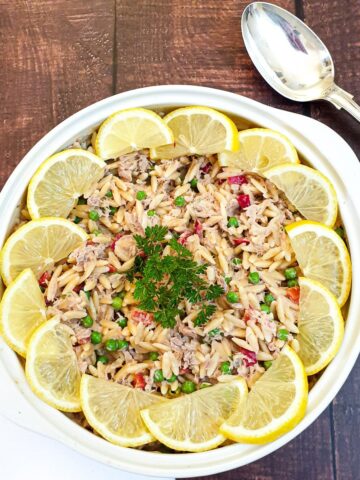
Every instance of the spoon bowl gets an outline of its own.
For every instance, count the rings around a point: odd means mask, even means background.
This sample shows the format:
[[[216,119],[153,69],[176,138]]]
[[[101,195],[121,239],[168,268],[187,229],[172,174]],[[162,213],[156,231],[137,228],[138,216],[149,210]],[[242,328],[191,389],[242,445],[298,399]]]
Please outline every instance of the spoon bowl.
[[[257,69],[267,82],[279,93],[287,98],[297,101],[328,100],[338,108],[344,108],[360,122],[360,107],[352,100],[353,96],[338,87],[334,83],[335,71],[333,61],[327,48],[317,35],[303,22],[291,13],[275,5],[265,2],[253,2],[246,7],[242,15],[241,24],[244,43],[249,55]]]

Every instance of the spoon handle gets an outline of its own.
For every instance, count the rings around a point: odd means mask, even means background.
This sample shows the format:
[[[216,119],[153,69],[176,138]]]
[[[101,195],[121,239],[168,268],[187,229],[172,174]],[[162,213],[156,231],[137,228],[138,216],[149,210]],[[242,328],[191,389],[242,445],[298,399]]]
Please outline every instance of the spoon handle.
[[[332,103],[335,107],[339,109],[343,108],[345,110],[351,115],[358,121],[360,122],[360,107],[353,99],[353,95],[345,91],[336,85],[334,85],[332,89],[326,95],[325,99]]]

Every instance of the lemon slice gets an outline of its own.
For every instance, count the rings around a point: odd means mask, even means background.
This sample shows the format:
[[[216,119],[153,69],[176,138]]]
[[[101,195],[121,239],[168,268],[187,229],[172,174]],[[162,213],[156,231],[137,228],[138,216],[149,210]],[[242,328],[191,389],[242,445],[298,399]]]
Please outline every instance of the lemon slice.
[[[54,155],[45,161],[37,170],[29,183],[27,199],[27,206],[32,219],[51,216],[67,217],[72,209],[75,205],[78,197],[87,192],[103,175],[106,164],[99,158],[90,152],[79,149],[68,149]]]
[[[56,262],[66,257],[87,238],[86,232],[72,222],[65,219],[53,217],[49,217],[31,221],[22,226],[11,235],[7,240],[0,254],[1,270],[1,274],[5,284],[7,285],[16,278],[19,273],[26,268],[31,268],[37,277]]]
[[[101,158],[106,159],[116,158],[121,155],[146,148],[159,147],[157,146],[173,143],[174,139],[172,131],[166,124],[161,117],[151,110],[140,108],[133,108],[116,112],[105,120],[100,127],[95,142],[95,151]]]
[[[300,349],[298,353],[305,367],[306,375],[313,375],[326,367],[335,356],[339,349],[344,335],[344,323],[340,309],[335,297],[331,292],[320,283],[310,279],[299,277],[300,293],[300,305],[298,324],[299,332],[296,338],[300,345]]]
[[[306,219],[320,222],[330,227],[334,226],[337,216],[337,199],[335,190],[331,183],[322,173],[312,168],[302,165],[287,163],[267,170],[262,174],[267,178],[286,194],[287,198]]]
[[[219,432],[220,425],[236,411],[240,409],[247,394],[246,380],[240,379],[227,383],[220,383],[212,387],[201,389],[191,394],[171,400],[165,404],[158,404],[141,411],[141,415],[150,432],[162,443],[175,450],[193,452],[205,451],[216,447],[225,441],[225,437]]]
[[[293,428],[303,417],[306,409],[308,393],[307,377],[301,360],[289,346],[285,346],[278,357],[267,371],[256,382],[249,393],[244,407],[221,426],[220,431],[230,439],[239,442],[260,444],[272,441]]]
[[[8,287],[5,291],[0,306],[0,331],[7,344],[19,354],[25,357],[28,343],[31,335],[37,326],[46,320],[45,305],[44,298],[37,281],[31,269],[25,269]]]
[[[233,121],[225,115],[211,108],[194,106],[181,108],[174,110],[164,117],[164,122],[170,127],[174,134],[175,140],[175,144],[156,148],[151,150],[151,157],[165,159],[178,157],[184,155],[200,154],[199,155],[219,153],[225,150],[234,151],[238,150],[239,146],[237,128]]]
[[[145,392],[139,389],[132,388],[102,379],[96,378],[89,375],[83,375],[81,382],[80,392],[82,409],[85,416],[90,425],[101,435],[110,442],[119,445],[129,447],[136,447],[154,441],[154,437],[149,433],[141,419],[140,410],[160,402],[163,403],[167,401],[163,397]]]
[[[80,398],[80,384],[81,374],[78,367],[76,355],[72,347],[71,336],[68,327],[54,319],[46,322],[39,326],[33,334],[30,340],[27,352],[26,367],[26,377],[34,393],[38,396],[45,402],[58,409],[67,412],[74,412],[81,411]]]
[[[340,306],[344,305],[349,295],[351,284],[351,263],[348,251],[344,242],[336,232],[328,227],[319,223],[305,220],[293,223],[287,226],[286,229],[297,260],[304,276],[320,282],[334,294]]]
[[[240,131],[238,135],[240,146],[239,151],[235,153],[229,152],[224,152],[218,155],[219,164],[224,167],[230,167],[240,169],[247,171],[262,172],[265,170],[284,163],[299,163],[297,152],[295,148],[289,140],[283,135],[276,131],[260,128],[251,129]]]

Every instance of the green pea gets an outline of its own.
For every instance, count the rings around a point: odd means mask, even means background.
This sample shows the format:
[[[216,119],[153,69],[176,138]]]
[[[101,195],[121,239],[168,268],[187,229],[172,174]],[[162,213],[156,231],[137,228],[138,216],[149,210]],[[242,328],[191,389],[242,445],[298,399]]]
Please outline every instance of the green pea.
[[[84,289],[84,292],[88,300],[90,299],[91,295],[91,291],[85,291]]]
[[[129,342],[125,340],[117,340],[118,349],[121,350],[123,350],[129,346]]]
[[[138,191],[136,195],[136,199],[140,201],[141,201],[147,198],[147,195],[145,191]]]
[[[268,314],[271,312],[270,306],[264,303],[261,303],[260,306],[261,311],[262,311]]]
[[[90,339],[92,344],[98,344],[102,342],[102,335],[101,333],[97,331],[93,331],[91,334]]]
[[[239,224],[238,220],[234,217],[230,217],[228,221],[227,226],[228,228],[233,227],[237,228],[239,225]]]
[[[182,384],[181,388],[182,392],[188,394],[192,393],[196,390],[196,386],[194,382],[190,381],[186,381]]]
[[[214,329],[208,332],[209,337],[211,338],[216,336],[220,334],[221,334],[221,330],[218,328],[214,328]]]
[[[81,321],[82,325],[86,328],[90,328],[93,324],[93,319],[90,317],[92,316],[86,315],[86,317],[84,317]]]
[[[149,354],[149,358],[151,361],[155,361],[158,360],[159,356],[159,353],[157,352],[150,352]]]
[[[117,311],[121,309],[123,302],[121,297],[117,296],[112,299],[112,306],[115,311]]]
[[[117,212],[117,208],[115,207],[110,207],[110,214],[113,215]]]
[[[112,198],[113,196],[113,194],[111,190],[110,190],[106,192],[105,196],[109,198]]]
[[[229,285],[230,281],[231,283],[232,277],[225,277],[225,279],[224,279],[227,285]]]
[[[337,227],[335,230],[336,233],[343,239],[345,237],[345,233],[343,227]]]
[[[259,273],[257,272],[252,272],[248,275],[248,279],[250,283],[254,284],[254,285],[259,283],[260,279]]]
[[[242,260],[239,258],[234,258],[232,261],[232,262],[234,265],[238,265],[242,264]]]
[[[193,178],[190,182],[191,189],[196,190],[197,190],[197,188],[198,180],[195,178]]]
[[[225,361],[220,364],[220,371],[224,374],[231,374],[231,368],[230,363],[229,361]]]
[[[291,288],[292,287],[298,286],[299,284],[298,280],[296,279],[290,279],[292,280],[287,280],[287,286]]]
[[[289,334],[288,330],[284,329],[279,329],[277,333],[277,336],[280,340],[285,341],[288,339]]]
[[[235,292],[228,292],[226,296],[228,302],[233,303],[237,303],[239,300],[238,294]]]
[[[115,339],[108,339],[105,343],[105,348],[107,351],[112,352],[116,351],[118,348],[118,341]]]
[[[91,220],[95,221],[99,220],[100,217],[98,212],[94,210],[90,210],[88,214],[88,216]]]
[[[147,212],[147,216],[152,217],[156,215],[156,211],[154,210],[148,210]]]
[[[181,207],[185,206],[186,202],[185,198],[183,196],[179,196],[175,198],[174,203],[176,206]]]
[[[272,361],[264,361],[264,367],[267,371],[272,365]]]
[[[212,386],[212,384],[210,383],[205,382],[200,385],[200,389],[202,389],[207,388]]]
[[[265,294],[264,298],[264,302],[268,305],[270,305],[275,299],[272,294],[268,293],[269,294]]]
[[[164,380],[164,376],[163,373],[161,369],[157,369],[159,370],[155,370],[154,374],[154,378],[153,376],[155,382],[158,383],[163,381]]]
[[[296,279],[297,277],[297,273],[295,268],[292,267],[290,268],[285,269],[284,274],[284,275],[287,280]]]
[[[173,373],[167,380],[168,383],[172,383],[176,381],[177,380],[177,376]]]
[[[73,221],[75,224],[79,224],[81,222],[81,218],[77,216],[76,216]]]
[[[85,205],[87,204],[87,200],[82,196],[78,198],[78,205]]]
[[[117,323],[121,328],[125,328],[127,325],[127,320],[126,318],[122,318],[118,320]]]
[[[97,362],[99,362],[103,364],[107,364],[109,362],[109,358],[105,355],[101,355],[97,357]]]

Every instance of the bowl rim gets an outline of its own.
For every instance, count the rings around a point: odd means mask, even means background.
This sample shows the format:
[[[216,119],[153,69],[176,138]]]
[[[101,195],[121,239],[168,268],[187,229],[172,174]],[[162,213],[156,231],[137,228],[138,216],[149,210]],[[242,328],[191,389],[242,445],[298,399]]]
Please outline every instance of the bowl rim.
[[[74,139],[88,133],[111,113],[119,109],[140,106],[147,108],[163,108],[167,106],[206,105],[246,119],[252,123],[277,130],[287,135],[301,154],[316,168],[320,168],[333,182],[338,193],[340,210],[345,224],[355,272],[360,269],[360,253],[355,249],[360,240],[360,214],[356,210],[354,200],[360,197],[357,188],[360,181],[360,167],[355,155],[345,141],[329,128],[312,119],[272,108],[250,99],[226,91],[198,86],[166,85],[141,88],[121,93],[97,102],[67,118],[38,141],[13,171],[0,194],[0,208],[3,213],[3,221],[0,226],[0,243],[4,240],[12,224],[15,214],[30,178],[40,163],[53,153],[71,144]],[[26,382],[20,362],[10,349],[1,343],[0,360],[6,368],[11,382],[17,381],[17,394],[21,395],[31,409],[42,417],[41,433],[54,437],[81,452],[104,463],[135,473],[165,477],[181,477],[213,474],[241,466],[257,460],[279,448],[294,438],[312,423],[330,403],[347,378],[360,350],[360,333],[356,328],[356,314],[360,309],[360,299],[353,295],[350,301],[344,340],[339,353],[323,374],[310,393],[308,410],[304,418],[295,428],[272,443],[263,445],[251,445],[233,444],[207,452],[178,454],[160,454],[116,446],[94,435],[78,425],[58,411],[45,404],[33,394]],[[335,168],[336,153],[342,155],[341,173]],[[355,291],[359,280],[354,275],[353,286]],[[34,424],[33,429],[39,431]]]

